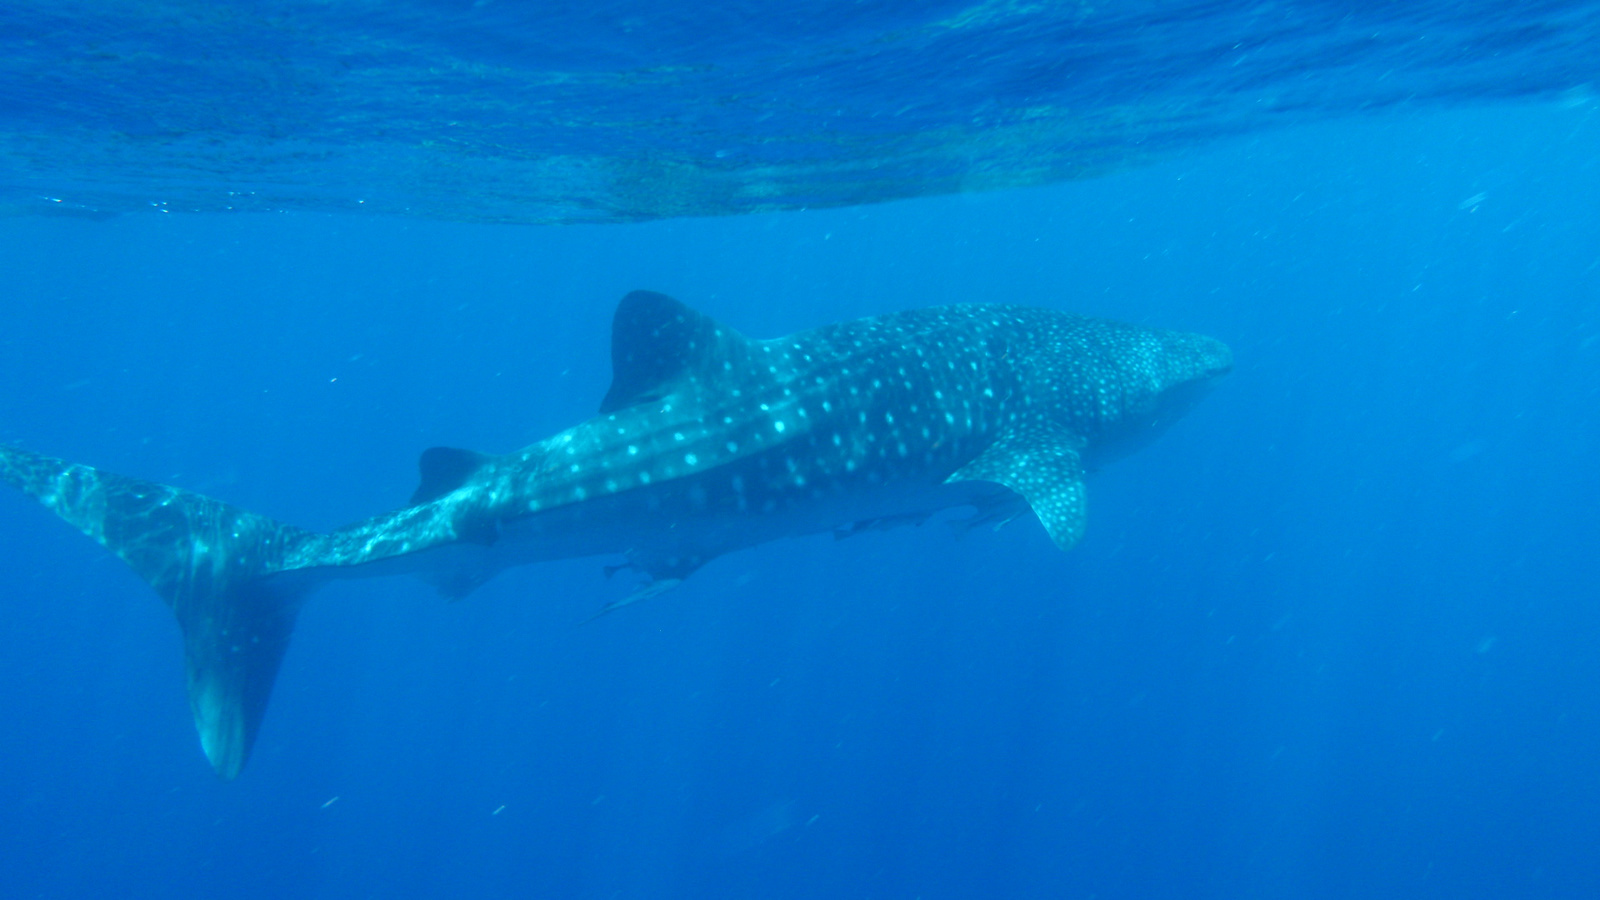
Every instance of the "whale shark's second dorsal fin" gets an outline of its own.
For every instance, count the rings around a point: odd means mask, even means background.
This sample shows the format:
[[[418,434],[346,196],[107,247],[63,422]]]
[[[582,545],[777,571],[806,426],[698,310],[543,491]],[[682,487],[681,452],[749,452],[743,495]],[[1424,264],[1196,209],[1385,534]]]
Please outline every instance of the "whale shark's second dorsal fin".
[[[750,342],[746,337],[664,294],[637,290],[623,297],[613,318],[612,349],[613,381],[598,411],[604,414],[669,394],[685,377],[709,376],[740,367],[748,362]]]
[[[432,501],[459,488],[494,458],[489,455],[475,451],[449,447],[433,447],[424,451],[419,459],[419,485],[409,501],[412,506]]]

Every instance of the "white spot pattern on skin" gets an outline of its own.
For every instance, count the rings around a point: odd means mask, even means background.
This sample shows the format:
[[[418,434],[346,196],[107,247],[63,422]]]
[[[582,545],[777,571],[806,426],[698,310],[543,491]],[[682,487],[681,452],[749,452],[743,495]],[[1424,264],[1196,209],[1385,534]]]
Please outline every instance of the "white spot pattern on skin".
[[[1073,455],[1156,418],[1154,400],[1167,388],[1226,370],[1226,349],[1208,339],[1035,310],[1000,307],[948,307],[835,325],[789,339],[790,353],[761,344],[770,366],[736,365],[719,356],[714,369],[690,375],[670,397],[651,405],[627,407],[504,460],[518,468],[504,489],[479,494],[533,512],[607,492],[738,466],[735,475],[684,489],[708,508],[758,506],[791,506],[795,499],[867,481],[876,484],[969,470],[1003,441],[1010,448],[1027,433],[1070,435]],[[1041,446],[1017,450],[1007,464],[992,463],[986,474],[1024,495],[1061,545],[1080,533],[1084,508],[1081,483],[1041,438]],[[549,457],[560,450],[574,459],[552,480]],[[814,448],[780,461],[763,447]],[[769,415],[751,414],[756,404]]]

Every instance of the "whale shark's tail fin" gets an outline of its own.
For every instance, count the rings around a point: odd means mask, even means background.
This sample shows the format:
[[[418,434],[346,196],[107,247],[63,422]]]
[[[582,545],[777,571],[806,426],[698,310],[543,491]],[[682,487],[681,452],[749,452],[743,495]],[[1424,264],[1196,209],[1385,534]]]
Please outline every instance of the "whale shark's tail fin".
[[[315,535],[188,491],[117,475],[0,445],[0,479],[19,487],[122,559],[159,593],[176,615],[183,634],[189,698],[203,750],[219,776],[235,778],[247,760],[303,598],[321,579],[294,570],[303,568]]]

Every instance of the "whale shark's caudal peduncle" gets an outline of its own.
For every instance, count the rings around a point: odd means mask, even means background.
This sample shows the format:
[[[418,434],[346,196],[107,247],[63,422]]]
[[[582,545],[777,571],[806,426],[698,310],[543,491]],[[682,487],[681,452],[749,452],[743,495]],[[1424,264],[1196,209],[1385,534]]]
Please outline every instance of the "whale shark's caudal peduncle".
[[[1084,533],[1086,472],[1148,439],[1183,412],[1232,364],[1228,347],[1211,338],[1021,307],[973,305],[926,309],[849,322],[774,340],[751,340],[665,296],[640,290],[622,299],[613,323],[613,381],[597,417],[503,457],[452,448],[431,448],[420,457],[421,481],[408,506],[326,534],[309,533],[198,494],[0,446],[0,475],[113,552],[149,582],[174,611],[184,636],[189,698],[205,754],[223,778],[236,777],[248,757],[300,605],[312,590],[333,579],[411,573],[458,599],[509,565],[615,553],[644,575],[643,588],[601,612],[666,590],[719,554],[783,537],[830,531],[840,535],[922,520],[945,507],[975,507],[967,523],[1004,521],[1031,509],[1058,547],[1070,549]]]

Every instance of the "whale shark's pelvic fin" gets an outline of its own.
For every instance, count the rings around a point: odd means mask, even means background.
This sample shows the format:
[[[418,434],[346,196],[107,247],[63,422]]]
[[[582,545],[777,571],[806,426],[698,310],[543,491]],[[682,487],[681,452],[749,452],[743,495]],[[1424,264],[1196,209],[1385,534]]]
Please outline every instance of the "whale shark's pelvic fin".
[[[110,473],[0,445],[0,479],[19,487],[119,557],[156,590],[175,614],[183,634],[189,699],[203,750],[217,774],[227,780],[236,777],[248,758],[302,599],[317,580],[287,570],[297,567],[289,562],[316,536],[192,492]]]

